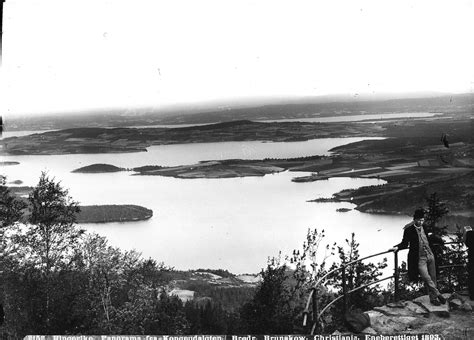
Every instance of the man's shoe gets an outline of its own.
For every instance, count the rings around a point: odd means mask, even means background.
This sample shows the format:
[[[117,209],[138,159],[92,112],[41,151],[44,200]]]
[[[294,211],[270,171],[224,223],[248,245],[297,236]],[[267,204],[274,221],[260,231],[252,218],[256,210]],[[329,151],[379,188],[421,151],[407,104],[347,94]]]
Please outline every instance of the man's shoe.
[[[430,299],[430,303],[435,306],[439,306],[442,304],[436,299]]]
[[[445,304],[446,303],[446,299],[441,295],[438,296],[438,300],[439,300],[441,304]]]

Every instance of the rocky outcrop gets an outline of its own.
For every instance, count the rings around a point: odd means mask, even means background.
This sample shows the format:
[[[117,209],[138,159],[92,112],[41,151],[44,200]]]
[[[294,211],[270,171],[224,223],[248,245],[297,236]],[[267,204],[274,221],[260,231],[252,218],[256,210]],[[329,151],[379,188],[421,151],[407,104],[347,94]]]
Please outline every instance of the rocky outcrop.
[[[467,295],[455,293],[453,294],[443,294],[447,301],[444,305],[436,306],[431,304],[427,295],[417,298],[412,301],[403,301],[386,305],[367,312],[371,322],[371,326],[363,330],[362,333],[371,334],[412,334],[421,333],[438,334],[442,335],[447,339],[474,339],[474,318],[472,309],[474,306],[474,301],[469,299]]]

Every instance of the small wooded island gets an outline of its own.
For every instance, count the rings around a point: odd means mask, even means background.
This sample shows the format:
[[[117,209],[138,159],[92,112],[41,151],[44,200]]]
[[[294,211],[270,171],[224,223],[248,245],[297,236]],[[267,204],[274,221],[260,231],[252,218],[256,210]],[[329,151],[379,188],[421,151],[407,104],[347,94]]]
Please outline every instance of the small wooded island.
[[[80,211],[76,217],[76,222],[81,224],[90,223],[128,222],[139,221],[150,219],[153,215],[153,210],[137,205],[124,204],[118,205],[107,205],[79,205]],[[8,188],[10,192],[28,204],[27,198],[33,188],[28,186],[9,186]],[[28,214],[27,212],[24,217]]]
[[[120,222],[140,221],[148,219],[152,217],[153,211],[144,207],[136,205],[93,205],[91,206],[80,206],[81,210],[77,216],[77,223],[97,223]]]
[[[113,165],[107,164],[93,164],[88,166],[87,166],[76,169],[71,172],[76,173],[107,173],[124,171],[125,169],[117,167]]]

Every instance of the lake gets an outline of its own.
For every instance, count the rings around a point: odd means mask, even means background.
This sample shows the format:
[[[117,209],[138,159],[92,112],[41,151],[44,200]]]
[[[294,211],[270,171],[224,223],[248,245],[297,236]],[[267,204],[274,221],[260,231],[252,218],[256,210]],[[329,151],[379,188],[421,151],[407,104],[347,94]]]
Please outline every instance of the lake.
[[[35,185],[42,171],[46,171],[62,183],[74,199],[82,204],[138,204],[154,210],[154,215],[150,220],[138,222],[98,224],[86,224],[85,228],[106,236],[112,245],[125,249],[137,249],[146,257],[151,257],[177,269],[222,268],[235,273],[255,273],[265,266],[268,257],[291,253],[293,249],[300,249],[309,228],[325,229],[328,243],[344,241],[354,231],[360,244],[360,255],[383,251],[401,240],[402,228],[411,218],[404,216],[372,215],[352,210],[348,212],[337,212],[338,207],[355,208],[351,203],[311,203],[306,201],[320,197],[329,197],[334,193],[344,189],[385,183],[377,179],[336,178],[310,183],[295,183],[290,181],[294,177],[308,174],[287,172],[259,177],[220,179],[180,179],[156,176],[131,176],[129,172],[102,174],[86,174],[70,173],[76,168],[95,163],[106,163],[126,167],[155,164],[160,165],[190,164],[201,160],[235,158],[281,158],[328,154],[330,148],[364,138],[333,138],[302,142],[280,143],[244,142],[181,144],[150,147],[148,152],[120,154],[93,154],[38,156],[11,156],[1,157],[0,161],[19,161],[20,165],[0,167],[0,172],[8,176],[8,181],[21,180],[27,185]]]
[[[323,123],[342,122],[371,121],[378,120],[401,119],[407,118],[411,119],[422,118],[426,118],[443,115],[439,113],[419,112],[414,112],[410,113],[406,112],[404,113],[388,113],[370,114],[350,115],[346,115],[326,117],[319,117],[297,118],[282,119],[274,120],[261,120],[261,122],[304,122]]]

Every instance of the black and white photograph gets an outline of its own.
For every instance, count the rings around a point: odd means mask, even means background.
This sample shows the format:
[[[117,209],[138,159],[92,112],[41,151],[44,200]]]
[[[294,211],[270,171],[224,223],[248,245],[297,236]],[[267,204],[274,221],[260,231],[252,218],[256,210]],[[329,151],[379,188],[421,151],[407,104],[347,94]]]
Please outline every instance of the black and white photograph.
[[[298,0],[0,0],[0,340],[317,340],[474,339],[474,140],[474,2],[470,0]]]

